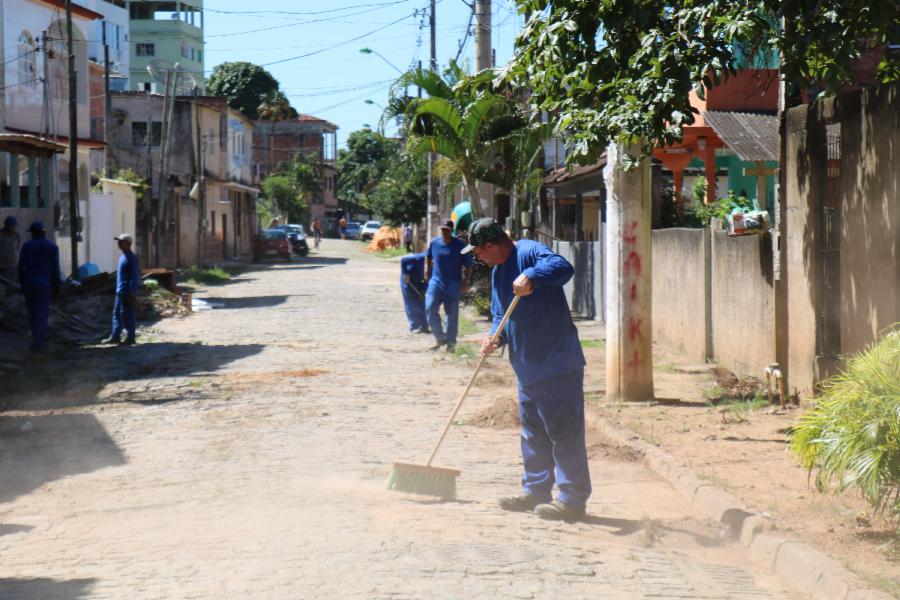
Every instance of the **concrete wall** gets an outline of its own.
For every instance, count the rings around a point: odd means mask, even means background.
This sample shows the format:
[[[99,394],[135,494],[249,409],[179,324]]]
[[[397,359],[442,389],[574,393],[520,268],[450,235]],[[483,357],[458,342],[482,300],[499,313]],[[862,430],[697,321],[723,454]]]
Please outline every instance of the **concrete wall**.
[[[575,276],[563,287],[572,312],[588,319],[603,320],[605,307],[603,287],[604,273],[603,242],[554,242],[552,249],[570,262],[575,269]]]
[[[708,332],[706,314],[706,263],[707,255],[706,230],[674,228],[652,231],[652,254],[653,274],[652,283],[653,337],[655,341],[675,350],[684,355],[689,361],[703,362],[707,357],[706,343]]]
[[[900,149],[900,87],[896,84],[851,92],[788,110],[786,119],[784,200],[780,210],[782,247],[781,264],[785,316],[778,354],[786,366],[789,387],[809,395],[815,383],[839,370],[842,357],[859,351],[877,338],[879,332],[900,320],[900,216]],[[833,222],[839,239],[835,249],[825,253],[826,217]],[[825,274],[829,264],[838,266],[837,284],[830,286]],[[837,142],[828,154],[828,139],[836,136]],[[835,300],[839,304],[834,312],[825,309]]]
[[[653,340],[680,353],[688,360],[700,362],[710,360],[738,374],[760,376],[765,368],[775,360],[775,302],[772,245],[769,235],[729,237],[725,231],[675,228],[653,230]]]
[[[711,296],[713,355],[717,364],[742,375],[762,376],[765,368],[775,360],[775,302],[771,239],[769,235],[729,237],[725,231],[713,231],[711,257],[712,261]]]

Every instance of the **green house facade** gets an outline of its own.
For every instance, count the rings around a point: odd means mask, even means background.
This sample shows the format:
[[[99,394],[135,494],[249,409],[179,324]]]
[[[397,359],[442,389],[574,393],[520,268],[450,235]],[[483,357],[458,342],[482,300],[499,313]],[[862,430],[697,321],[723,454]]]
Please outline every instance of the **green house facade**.
[[[163,93],[165,84],[158,80],[164,77],[166,67],[177,62],[183,71],[192,75],[202,94],[204,86],[204,45],[203,0],[180,1],[128,0],[130,35],[130,89]],[[179,93],[189,93],[192,83],[190,78],[183,77],[180,82]],[[148,71],[148,66],[155,67],[157,78]],[[160,78],[160,66],[163,70]]]

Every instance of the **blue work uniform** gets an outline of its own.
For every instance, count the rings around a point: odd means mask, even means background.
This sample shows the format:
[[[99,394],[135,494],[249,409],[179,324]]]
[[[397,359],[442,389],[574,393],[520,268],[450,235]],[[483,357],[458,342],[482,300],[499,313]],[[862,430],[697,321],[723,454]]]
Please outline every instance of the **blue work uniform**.
[[[428,324],[425,311],[425,293],[424,270],[425,254],[419,253],[405,256],[401,260],[401,277],[400,284],[406,313],[409,324],[409,331],[428,331]]]
[[[112,330],[111,337],[116,340],[120,338],[121,334],[124,328],[127,341],[135,341],[136,315],[135,296],[140,286],[140,271],[138,259],[134,253],[130,250],[123,253],[119,260],[117,271],[116,292],[112,320]]]
[[[18,265],[18,276],[26,301],[26,305],[32,337],[32,350],[42,348],[46,337],[52,293],[60,282],[59,251],[55,244],[45,238],[37,238],[25,242],[20,251]]]
[[[585,361],[579,338],[562,287],[574,274],[573,265],[541,243],[523,239],[515,244],[515,249],[505,263],[495,266],[492,273],[492,335],[513,298],[513,281],[521,274],[525,274],[533,284],[533,293],[521,299],[506,325],[500,341],[509,346],[509,359],[517,378],[521,427],[521,448],[524,462],[523,489],[526,494],[537,496],[541,502],[549,502],[554,484],[559,488],[558,501],[582,510],[591,492],[585,440],[583,380]]]
[[[429,325],[438,344],[455,345],[457,340],[459,303],[461,295],[462,269],[471,266],[473,261],[471,254],[460,253],[466,244],[457,238],[451,238],[450,243],[445,243],[442,237],[436,237],[429,245],[425,256],[432,260],[432,269],[425,300],[425,308]],[[440,318],[439,309],[443,305],[446,318],[446,330]]]

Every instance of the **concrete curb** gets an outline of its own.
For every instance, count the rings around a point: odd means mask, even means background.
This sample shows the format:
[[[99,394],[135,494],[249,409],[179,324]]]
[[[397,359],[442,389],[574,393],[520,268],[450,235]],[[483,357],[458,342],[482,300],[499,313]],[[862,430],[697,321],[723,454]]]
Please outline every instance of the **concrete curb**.
[[[858,577],[817,549],[807,544],[779,537],[767,531],[768,521],[747,508],[740,499],[700,478],[687,466],[665,451],[644,441],[636,434],[619,429],[605,419],[597,418],[592,422],[602,434],[614,442],[641,452],[648,467],[688,498],[700,513],[726,526],[733,539],[738,540],[747,550],[752,560],[775,574],[789,587],[813,600],[892,600],[888,594],[870,588]]]

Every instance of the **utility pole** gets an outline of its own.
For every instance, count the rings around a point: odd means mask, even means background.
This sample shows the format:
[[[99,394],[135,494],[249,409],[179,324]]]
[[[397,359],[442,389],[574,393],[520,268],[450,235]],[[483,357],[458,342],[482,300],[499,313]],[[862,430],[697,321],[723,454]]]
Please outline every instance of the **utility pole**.
[[[205,244],[205,189],[204,172],[205,140],[202,135],[201,130],[201,117],[200,106],[197,98],[198,92],[197,87],[194,90],[194,106],[195,120],[196,152],[195,162],[196,168],[196,175],[195,182],[197,186],[198,217],[197,222],[197,255],[196,264],[201,267],[204,263],[203,259]]]
[[[623,167],[626,152],[639,157],[641,150],[640,142],[627,145],[612,143],[607,148],[607,164],[604,170],[607,194],[606,277],[608,291],[606,300],[607,328],[606,364],[607,368],[606,397],[610,401],[639,402],[650,401],[654,399],[653,378],[651,299],[652,266],[651,223],[651,183],[649,158],[645,158],[635,169],[626,171]]]
[[[107,24],[104,20],[102,37],[104,52],[104,127],[105,159],[105,165],[106,177],[112,177],[112,165],[111,138],[111,118],[110,75],[109,47],[107,36]]]
[[[493,56],[491,38],[491,0],[475,0],[473,5],[476,23],[475,30],[475,70],[479,72],[493,67]],[[478,198],[471,198],[470,202],[473,218],[483,216],[490,216],[493,209],[494,187],[479,180],[475,186],[478,191]]]
[[[71,275],[73,279],[77,279],[78,265],[78,169],[77,138],[77,98],[75,58],[73,39],[72,11],[71,0],[66,0],[66,9],[69,99],[69,212],[71,259]]]
[[[436,155],[433,151],[428,154],[428,175],[427,179],[428,183],[427,202],[426,233],[426,243],[431,239],[434,220],[436,215],[438,195],[436,181],[433,174]],[[437,72],[436,43],[436,0],[430,0],[430,13],[429,17],[430,31],[430,68],[432,72]]]
[[[491,39],[492,35],[491,14],[491,0],[475,0],[475,5],[476,27],[475,32],[476,72],[493,67],[493,56]]]

